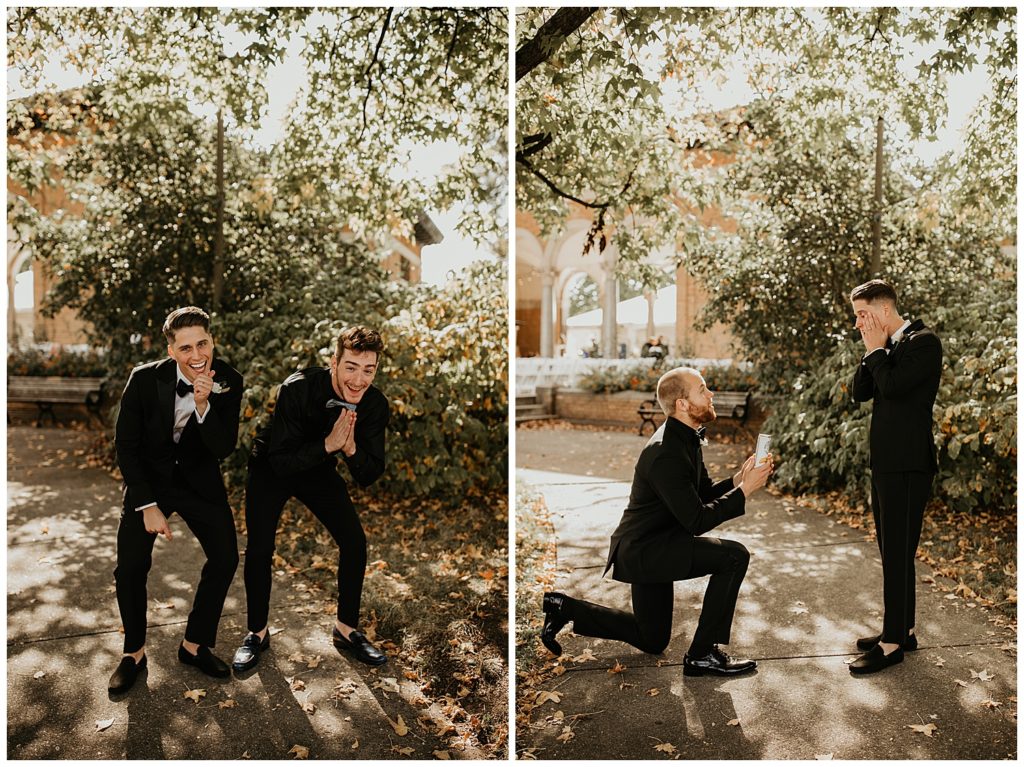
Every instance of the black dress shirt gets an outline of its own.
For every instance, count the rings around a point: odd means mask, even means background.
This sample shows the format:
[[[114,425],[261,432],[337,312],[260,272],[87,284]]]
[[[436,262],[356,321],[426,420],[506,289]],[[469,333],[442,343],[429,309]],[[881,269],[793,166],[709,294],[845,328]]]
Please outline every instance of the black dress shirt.
[[[357,417],[355,435],[356,451],[350,458],[339,451],[332,454],[326,451],[324,442],[344,408],[327,405],[336,403],[339,398],[332,385],[330,369],[314,366],[293,374],[280,387],[271,421],[257,436],[251,453],[254,459],[266,459],[276,474],[283,477],[321,466],[336,466],[336,455],[341,454],[356,482],[363,487],[369,486],[382,475],[385,467],[385,430],[389,420],[389,405],[385,396],[372,385],[367,388],[356,408]]]

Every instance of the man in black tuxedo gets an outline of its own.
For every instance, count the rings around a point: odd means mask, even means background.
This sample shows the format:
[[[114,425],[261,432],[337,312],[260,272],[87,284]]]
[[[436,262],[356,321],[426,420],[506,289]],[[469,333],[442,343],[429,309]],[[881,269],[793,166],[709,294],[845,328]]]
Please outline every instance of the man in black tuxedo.
[[[256,437],[250,458],[246,495],[246,520],[248,535],[244,569],[249,632],[236,652],[232,666],[239,672],[256,666],[260,653],[269,647],[268,619],[272,564],[277,528],[284,505],[293,496],[303,503],[326,528],[339,547],[337,620],[332,632],[334,646],[373,667],[385,663],[387,659],[358,628],[362,586],[366,563],[366,539],[358,515],[350,499],[345,481],[337,474],[337,458],[342,457],[356,482],[365,488],[382,476],[385,466],[385,430],[390,416],[387,398],[372,384],[384,346],[378,331],[356,325],[340,332],[329,368],[315,367],[294,373],[281,385],[271,421]]]
[[[718,645],[728,644],[738,594],[750,557],[742,543],[703,536],[721,523],[744,514],[746,497],[765,485],[773,467],[771,456],[758,467],[751,456],[736,475],[713,484],[702,461],[703,425],[716,419],[712,396],[698,370],[683,367],[666,372],[657,383],[657,400],[668,418],[645,446],[636,465],[628,506],[611,538],[605,573],[614,566],[613,579],[631,584],[633,613],[609,608],[555,593],[543,595],[545,618],[541,639],[552,653],[562,654],[555,634],[571,620],[576,634],[624,641],[647,653],[660,654],[669,644],[674,600],[672,582],[711,575],[698,625],[684,660],[685,676],[741,674],[755,669],[755,661],[731,659]]]
[[[152,564],[152,551],[158,533],[170,541],[173,537],[168,518],[177,512],[201,544],[206,558],[177,658],[217,678],[231,675],[228,666],[211,653],[226,595],[239,561],[233,520],[218,462],[235,450],[243,382],[241,375],[221,358],[214,358],[214,343],[209,331],[209,316],[200,308],[189,306],[170,312],[163,326],[170,358],[134,368],[122,396],[116,425],[115,442],[118,465],[123,477],[124,500],[117,540],[116,593],[124,631],[124,655],[107,688],[113,693],[127,691],[147,662],[145,651],[148,573]]]
[[[852,290],[851,300],[866,351],[853,377],[853,399],[859,402],[873,400],[870,434],[870,455],[872,478],[871,504],[883,569],[884,620],[881,634],[857,640],[857,647],[866,652],[849,666],[852,674],[872,673],[903,661],[905,651],[917,650],[918,642],[915,632],[915,556],[920,537],[924,510],[931,494],[932,481],[938,468],[933,433],[933,409],[942,370],[942,347],[939,338],[919,320],[904,320],[897,311],[897,293],[883,280],[872,280]]]

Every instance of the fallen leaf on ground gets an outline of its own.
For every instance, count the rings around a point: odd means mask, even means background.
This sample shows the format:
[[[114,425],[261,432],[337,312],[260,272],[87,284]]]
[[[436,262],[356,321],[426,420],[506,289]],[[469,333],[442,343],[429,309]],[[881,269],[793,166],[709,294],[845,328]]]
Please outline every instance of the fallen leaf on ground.
[[[174,603],[169,601],[162,603],[157,603],[155,606],[156,609],[174,609]]]
[[[388,720],[397,735],[404,736],[410,732],[401,715],[398,714],[397,721],[392,721],[389,717]]]
[[[227,709],[237,707],[237,702],[233,699],[227,699],[218,703],[218,707],[221,709]]]
[[[665,742],[667,743],[661,743],[655,746],[654,745],[654,750],[670,754],[674,754],[678,752],[676,748],[673,744]]]
[[[306,714],[311,714],[315,713],[316,709],[316,705],[309,701],[309,694],[307,694],[306,698],[301,704],[301,708]]]
[[[350,750],[355,750],[359,748],[359,742],[357,738],[356,741],[355,739],[350,747]]]
[[[183,693],[183,697],[192,700],[197,704],[199,703],[201,698],[206,696],[206,689],[192,689],[194,690],[189,690]]]
[[[937,726],[933,723],[927,723],[929,724],[917,725],[906,725],[913,731],[931,737],[933,733],[937,730]]]
[[[647,690],[645,694],[651,697],[657,696],[660,692],[661,691],[657,688],[651,688]]]
[[[970,671],[972,679],[979,679],[982,681],[989,681],[995,677],[989,673],[987,669],[982,670],[981,672],[977,672],[972,669]]]
[[[107,719],[105,720],[96,720],[96,731],[101,732],[110,727],[114,723],[115,719]]]
[[[986,700],[982,702],[982,705],[989,709],[993,709],[997,708],[1002,705],[1002,702],[991,700]]]
[[[935,667],[944,667],[944,663],[945,663],[944,659],[940,656],[936,656],[934,663]]]
[[[286,681],[288,681],[292,691],[300,691],[305,689],[305,681],[301,679],[290,678],[286,678]]]
[[[447,750],[436,750],[432,752],[433,756],[438,759],[445,760],[450,760],[450,756]]]
[[[33,676],[34,679],[40,679],[46,676],[46,672],[41,670],[34,673]]]
[[[296,744],[289,750],[288,754],[293,755],[295,759],[308,759],[309,753],[308,747]]]
[[[246,760],[250,759],[252,758],[247,749],[246,751],[244,751],[240,758]]]
[[[40,530],[41,534],[46,535],[48,534],[49,530],[48,524],[46,523],[42,523]]]
[[[301,652],[296,652],[288,656],[287,660],[293,662],[299,663],[305,661],[305,657]]]
[[[410,747],[406,746],[407,747],[392,747],[392,751],[400,754],[405,756],[409,756],[414,753],[414,749]]]
[[[736,719],[732,719],[727,722],[727,726],[738,726],[740,723],[740,721],[737,717]]]
[[[535,705],[539,706],[548,701],[551,701],[555,703],[561,703],[561,693],[556,691],[538,691]]]
[[[581,654],[573,658],[572,662],[577,663],[588,661],[596,661],[597,659],[593,652],[591,648],[587,647]]]
[[[307,668],[314,669],[318,667],[322,661],[322,658],[319,654],[309,660],[307,664]]]
[[[623,672],[627,667],[616,660],[615,665],[610,669],[608,669],[607,673],[612,674],[618,674]]]
[[[561,734],[556,737],[556,740],[563,742],[568,742],[575,737],[575,733],[573,733],[570,726],[565,726],[562,730]]]
[[[964,680],[956,679],[955,682],[955,686],[966,687],[964,688],[968,687],[968,683]]]

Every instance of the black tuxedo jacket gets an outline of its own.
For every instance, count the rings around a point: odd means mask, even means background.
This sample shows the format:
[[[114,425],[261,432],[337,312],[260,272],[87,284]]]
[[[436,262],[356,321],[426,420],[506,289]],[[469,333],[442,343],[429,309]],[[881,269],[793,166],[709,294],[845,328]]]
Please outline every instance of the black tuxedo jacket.
[[[653,435],[643,450],[636,465],[628,506],[611,538],[610,549],[605,572],[614,566],[612,578],[629,583],[655,583],[684,579],[691,568],[693,539],[730,519],[744,515],[745,497],[742,490],[733,487],[732,477],[713,484],[704,466],[700,441],[695,431],[674,417],[669,417]]]
[[[942,347],[939,338],[919,320],[915,320],[905,332],[901,341],[888,353],[876,351],[864,357],[855,372],[852,391],[854,400],[860,402],[873,400],[870,434],[870,458],[872,472],[937,472],[937,462],[933,431],[933,408],[942,372]]]
[[[243,377],[222,358],[214,358],[211,368],[215,371],[214,381],[224,389],[220,394],[210,393],[210,408],[201,425],[192,413],[177,444],[173,439],[174,413],[178,365],[172,358],[141,365],[133,370],[122,396],[115,431],[115,444],[118,463],[124,482],[126,508],[130,510],[158,501],[158,492],[174,483],[175,460],[180,461],[181,473],[190,488],[200,496],[213,502],[227,504],[227,497],[218,462],[233,451],[237,442],[239,414],[243,385]]]

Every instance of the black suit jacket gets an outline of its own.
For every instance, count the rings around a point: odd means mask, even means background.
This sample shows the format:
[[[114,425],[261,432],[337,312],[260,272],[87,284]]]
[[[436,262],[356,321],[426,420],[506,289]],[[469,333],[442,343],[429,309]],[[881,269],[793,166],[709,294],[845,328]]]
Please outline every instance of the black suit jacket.
[[[890,352],[876,351],[864,357],[855,372],[852,391],[854,400],[860,402],[873,400],[870,434],[870,457],[872,472],[937,472],[937,460],[933,432],[933,408],[942,372],[942,347],[939,338],[919,319],[909,326],[902,339]]]
[[[139,366],[133,370],[122,396],[115,431],[115,444],[118,464],[124,480],[125,504],[129,510],[158,501],[159,491],[173,485],[175,460],[180,461],[181,473],[190,488],[202,497],[213,502],[227,504],[227,498],[219,462],[233,451],[237,442],[239,414],[243,385],[243,377],[220,357],[213,359],[214,381],[224,388],[221,394],[210,393],[210,409],[201,425],[193,414],[188,420],[178,443],[173,442],[174,412],[178,364],[171,358]]]
[[[741,490],[734,487],[731,477],[716,483],[712,482],[704,465],[700,441],[695,430],[670,416],[653,435],[643,450],[636,466],[628,505],[612,537],[605,573],[614,565],[612,576],[615,580],[632,583],[653,583],[684,579],[691,568],[694,538],[707,532],[726,521],[744,514],[746,498]]]

